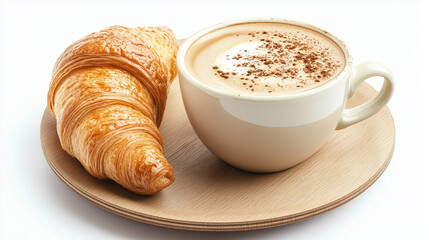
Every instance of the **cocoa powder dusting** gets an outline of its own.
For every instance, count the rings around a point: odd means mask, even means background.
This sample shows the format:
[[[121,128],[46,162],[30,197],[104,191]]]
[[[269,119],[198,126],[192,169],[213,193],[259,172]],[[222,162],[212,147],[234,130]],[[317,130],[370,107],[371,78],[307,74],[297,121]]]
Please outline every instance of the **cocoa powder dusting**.
[[[249,42],[253,40],[260,41],[260,45],[256,47],[256,51],[249,51],[245,49],[232,56],[227,55],[227,60],[234,61],[232,65],[236,68],[232,71],[221,71],[218,65],[212,67],[216,74],[225,79],[229,79],[232,76],[238,75],[242,86],[246,86],[246,89],[254,92],[256,86],[259,90],[264,89],[268,93],[273,93],[277,88],[290,87],[303,88],[304,86],[320,84],[331,79],[337,72],[341,66],[340,62],[334,58],[329,47],[322,47],[318,40],[302,34],[296,33],[281,33],[276,31],[264,32],[248,32]],[[270,79],[276,79],[276,85],[270,84]],[[258,80],[265,79],[260,84],[254,82]],[[281,80],[279,84],[277,80]]]

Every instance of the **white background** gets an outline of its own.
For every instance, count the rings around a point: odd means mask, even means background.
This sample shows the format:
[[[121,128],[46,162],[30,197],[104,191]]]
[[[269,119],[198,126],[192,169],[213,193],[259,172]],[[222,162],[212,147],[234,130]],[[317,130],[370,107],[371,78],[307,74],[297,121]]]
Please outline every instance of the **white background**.
[[[225,239],[429,239],[429,196],[428,172],[429,94],[427,71],[429,67],[429,51],[428,22],[429,5],[423,1],[272,1],[265,0],[253,1],[143,1],[86,1],[1,1],[0,10],[0,161],[0,239]],[[65,48],[74,41],[92,32],[114,25],[136,26],[151,25],[164,25],[172,28],[178,38],[184,38],[204,27],[220,22],[245,17],[276,17],[304,21],[328,30],[348,44],[356,63],[368,60],[379,61],[390,67],[396,78],[396,92],[388,105],[394,117],[396,126],[396,147],[391,163],[377,182],[361,195],[341,207],[306,221],[276,228],[256,231],[228,233],[210,233],[186,231],[162,228],[133,221],[110,213],[90,203],[75,193],[59,180],[46,163],[40,146],[39,129],[41,117],[46,105],[46,97],[53,65],[56,59]],[[369,82],[379,88],[378,78]]]

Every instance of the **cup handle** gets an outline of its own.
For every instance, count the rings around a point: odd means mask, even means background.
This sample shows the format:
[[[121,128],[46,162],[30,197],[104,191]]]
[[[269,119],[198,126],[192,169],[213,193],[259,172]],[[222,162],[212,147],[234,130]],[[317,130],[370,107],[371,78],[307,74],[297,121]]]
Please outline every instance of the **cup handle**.
[[[374,76],[379,76],[384,77],[384,82],[382,88],[376,97],[371,100],[351,109],[344,109],[341,116],[336,128],[337,130],[345,128],[351,125],[361,121],[371,116],[377,112],[386,105],[392,96],[394,88],[394,82],[392,74],[387,68],[381,64],[372,62],[366,62],[358,65],[353,68],[350,81],[350,85],[348,93],[348,98],[352,97],[356,90],[359,85],[367,79]]]

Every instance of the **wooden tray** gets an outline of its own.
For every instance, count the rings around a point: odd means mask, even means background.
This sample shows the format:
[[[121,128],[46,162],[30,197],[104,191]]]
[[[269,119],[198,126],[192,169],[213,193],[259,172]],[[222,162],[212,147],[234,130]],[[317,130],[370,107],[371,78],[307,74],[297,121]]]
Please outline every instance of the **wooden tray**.
[[[182,229],[205,231],[234,231],[267,228],[304,220],[335,208],[349,201],[361,193],[377,180],[388,165],[392,156],[395,142],[395,132],[393,119],[387,107],[369,119],[341,131],[337,131],[327,144],[311,158],[297,166],[285,171],[271,174],[259,174],[246,172],[235,168],[223,162],[206,149],[193,132],[184,110],[177,78],[171,89],[161,130],[164,139],[165,155],[175,170],[176,180],[170,187],[153,196],[139,196],[123,188],[114,182],[98,180],[87,173],[77,160],[71,157],[61,148],[56,130],[56,121],[46,108],[41,124],[41,143],[47,161],[53,170],[64,183],[80,195],[95,204],[116,214],[139,221],[160,226]],[[362,84],[353,98],[349,100],[349,107],[359,104],[373,97],[377,92],[367,84]]]

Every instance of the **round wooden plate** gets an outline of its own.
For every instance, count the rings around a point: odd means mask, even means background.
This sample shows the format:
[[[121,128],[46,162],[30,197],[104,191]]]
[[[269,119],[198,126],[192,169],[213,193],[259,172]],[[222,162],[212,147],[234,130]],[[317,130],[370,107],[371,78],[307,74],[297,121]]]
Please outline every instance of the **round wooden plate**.
[[[134,194],[112,181],[99,180],[87,173],[78,161],[70,156],[61,148],[56,129],[56,120],[46,108],[41,124],[41,143],[47,162],[62,181],[81,196],[101,207],[119,215],[139,221],[160,226],[182,229],[205,231],[234,231],[267,228],[297,222],[317,215],[337,207],[349,201],[361,193],[377,180],[388,165],[392,156],[395,142],[395,131],[393,119],[387,107],[367,120],[335,133],[326,145],[310,159],[288,170],[270,174],[261,174],[246,172],[235,168],[223,162],[205,148],[193,131],[185,113],[177,79],[171,88],[164,119],[160,130],[164,139],[165,155],[175,170],[176,179],[173,184],[154,196],[142,196]],[[364,82],[348,103],[348,108],[361,103],[375,96],[376,91]]]

